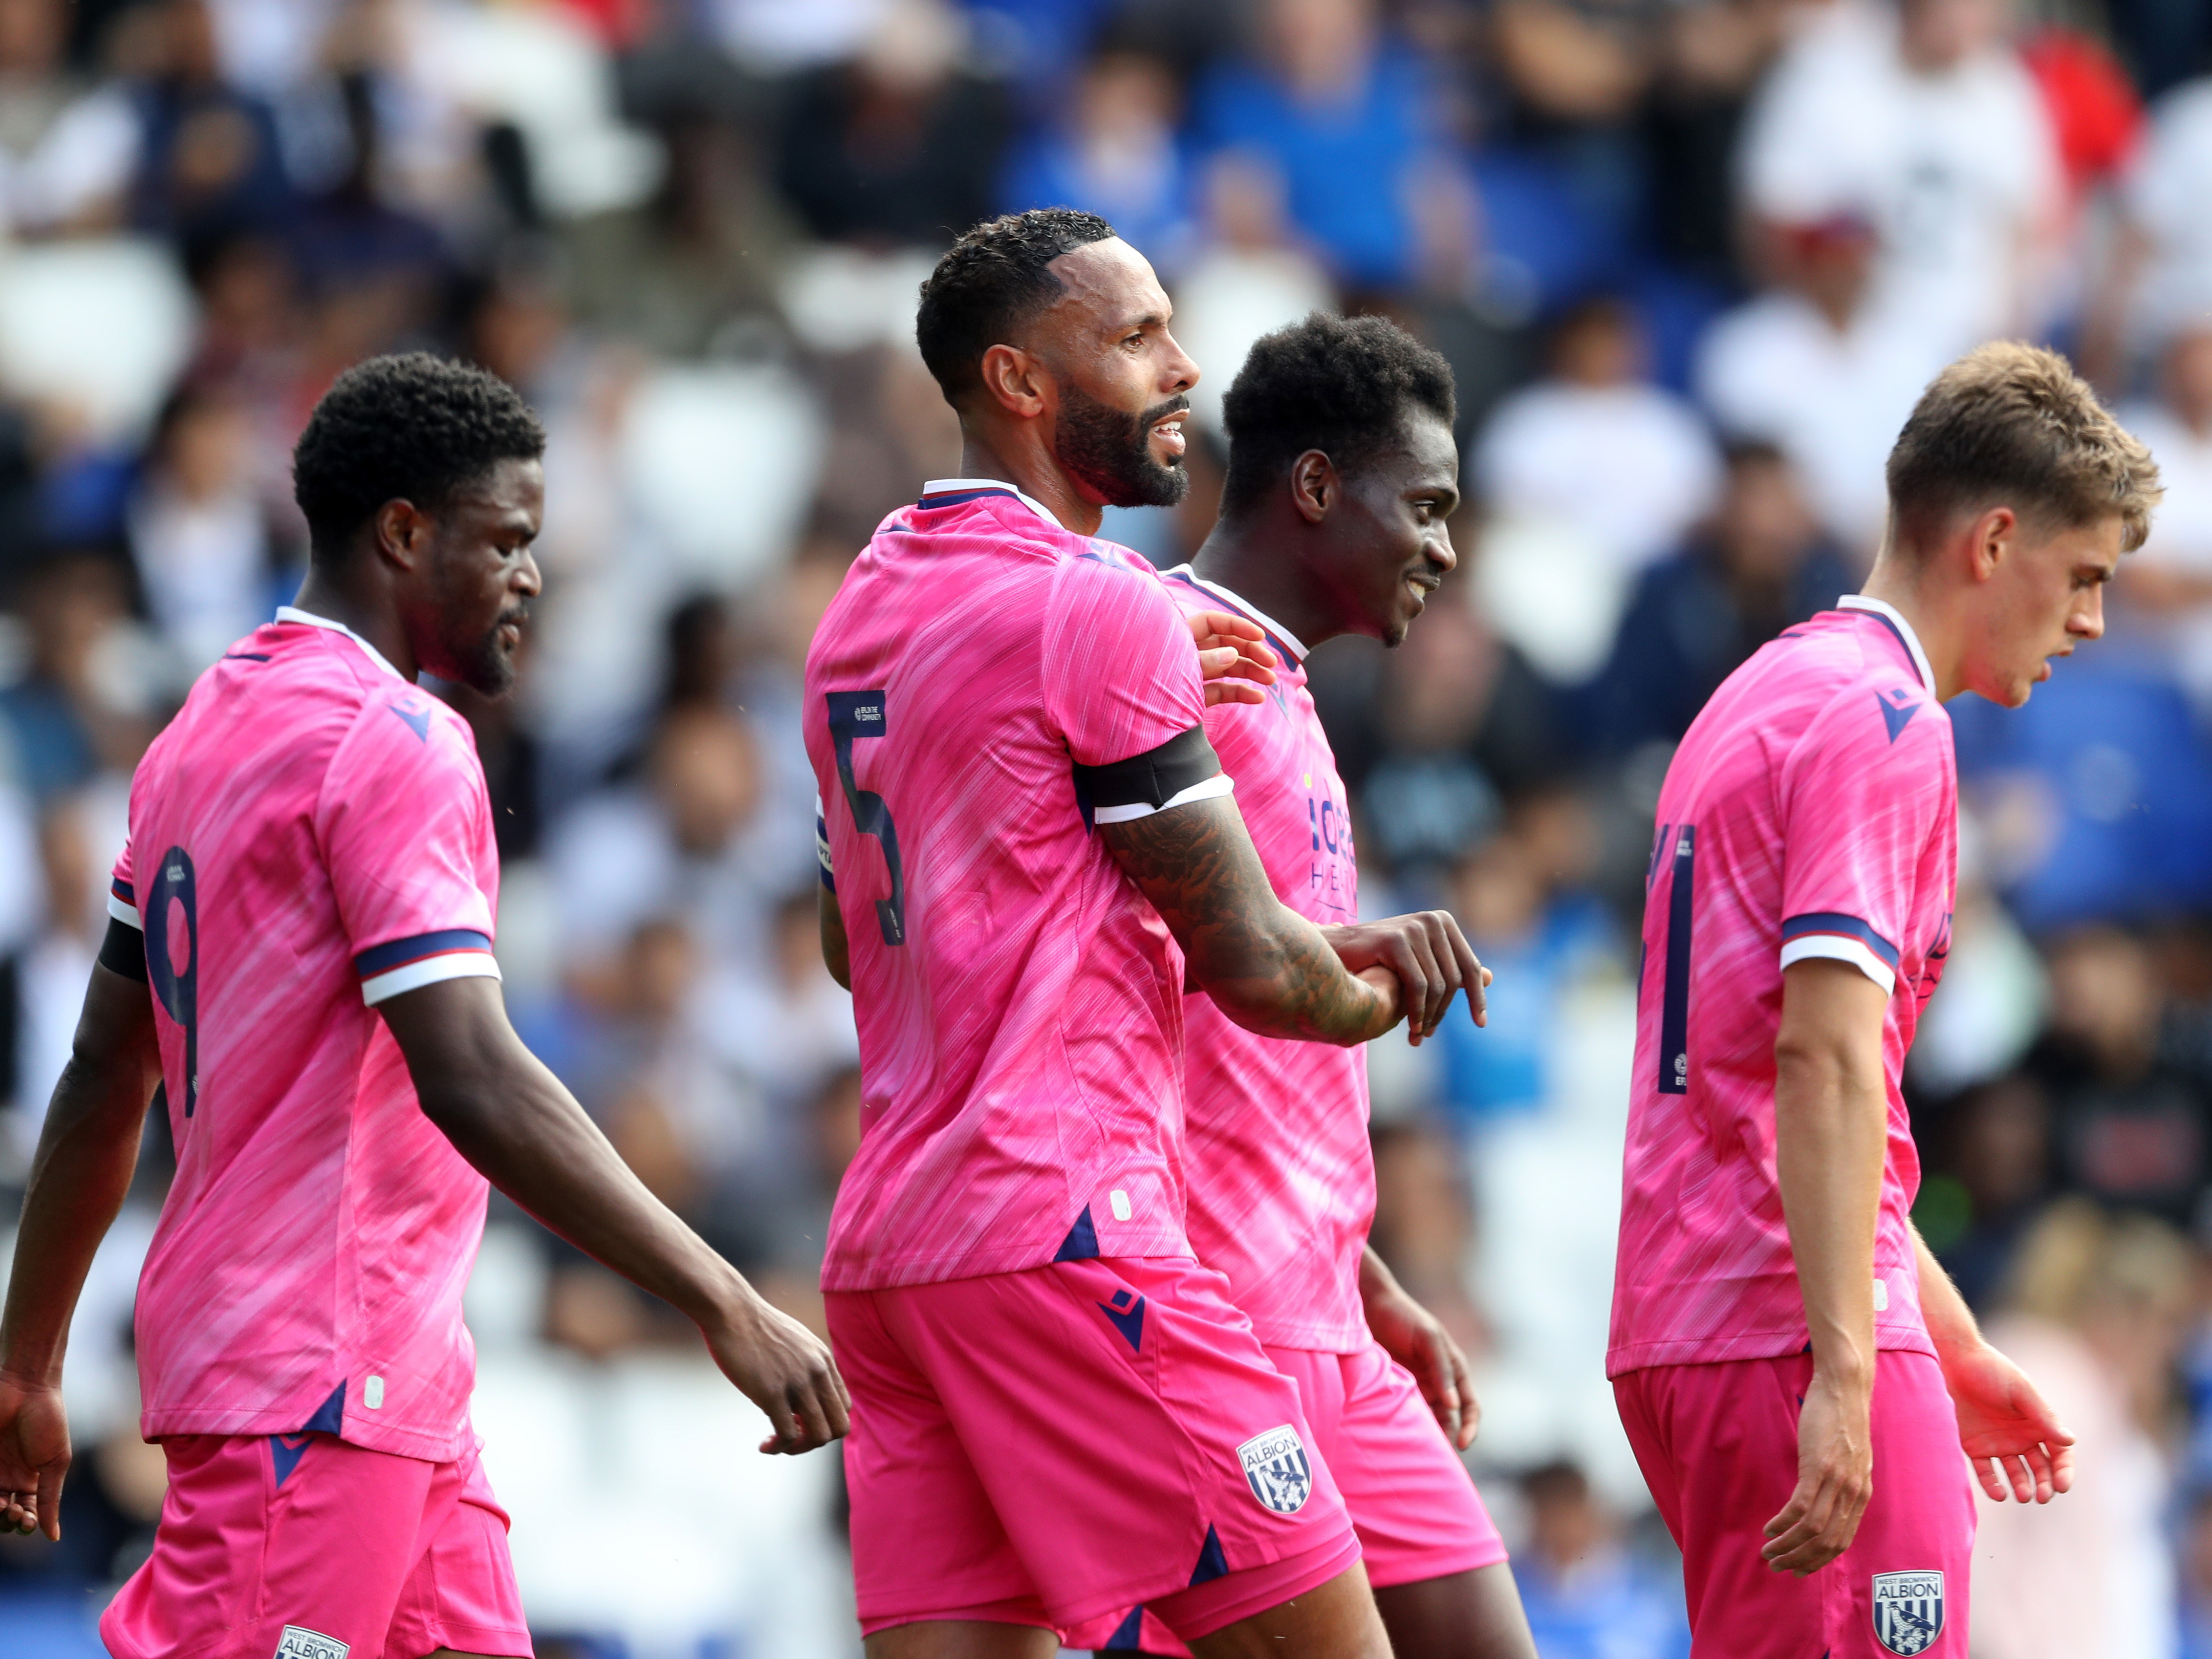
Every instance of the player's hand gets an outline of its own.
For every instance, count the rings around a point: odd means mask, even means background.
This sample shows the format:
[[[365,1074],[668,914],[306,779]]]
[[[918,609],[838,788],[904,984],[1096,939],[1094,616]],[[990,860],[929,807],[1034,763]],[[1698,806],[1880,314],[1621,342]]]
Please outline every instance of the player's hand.
[[[1493,976],[1480,962],[1455,920],[1448,911],[1434,910],[1391,917],[1375,921],[1325,927],[1321,930],[1347,969],[1356,974],[1370,968],[1386,968],[1399,980],[1402,991],[1409,1040],[1415,1047],[1438,1028],[1455,993],[1465,989],[1471,1017],[1479,1027],[1486,1024],[1486,989]]]
[[[72,1454],[59,1388],[26,1382],[0,1370],[0,1531],[27,1534],[42,1530],[50,1540],[59,1541],[59,1502],[64,1480]]]
[[[762,1453],[796,1455],[813,1449],[848,1433],[851,1401],[827,1346],[801,1323],[749,1291],[747,1300],[719,1328],[704,1330],[710,1352],[722,1372],[767,1415],[775,1432],[758,1446]]]
[[[2005,1501],[2008,1491],[2018,1502],[2045,1504],[2071,1488],[2074,1438],[2022,1371],[2002,1352],[1984,1343],[1944,1363],[1945,1380],[1958,1416],[1961,1444],[1985,1493],[1994,1501]]]
[[[1852,1542],[1872,1492],[1870,1384],[1839,1384],[1816,1365],[1801,1409],[1798,1431],[1799,1470],[1796,1488],[1782,1510],[1765,1525],[1761,1556],[1770,1567],[1805,1577],[1838,1558]]]
[[[1365,1317],[1371,1334],[1384,1350],[1412,1375],[1448,1438],[1457,1450],[1465,1451],[1477,1437],[1481,1409],[1473,1388],[1467,1358],[1440,1320],[1393,1281],[1364,1295]]]
[[[1189,613],[1186,618],[1197,645],[1206,703],[1210,706],[1227,701],[1257,704],[1266,700],[1265,687],[1274,684],[1278,657],[1264,641],[1264,630],[1249,620],[1224,611]]]

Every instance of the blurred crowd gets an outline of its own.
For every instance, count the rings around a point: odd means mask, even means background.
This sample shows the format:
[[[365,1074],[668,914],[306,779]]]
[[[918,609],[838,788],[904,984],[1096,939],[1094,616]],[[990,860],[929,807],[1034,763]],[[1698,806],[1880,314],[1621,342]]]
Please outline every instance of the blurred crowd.
[[[1453,527],[1462,568],[1398,652],[1340,641],[1316,656],[1313,680],[1358,811],[1368,909],[1448,903],[1497,973],[1489,1030],[1373,1053],[1381,1249],[1476,1354],[1488,1411],[1474,1462],[1507,1527],[1544,1654],[1669,1659],[1687,1650],[1677,1589],[1601,1376],[1638,922],[1653,805],[1671,747],[1719,681],[1772,634],[1857,586],[1881,536],[1887,447],[1928,376],[1980,338],[2027,335],[2066,348],[2156,452],[2170,494],[2110,598],[2110,633],[2015,714],[1959,704],[1964,854],[1953,959],[1911,1062],[1923,1231],[2004,1344],[2043,1380],[2081,1438],[2081,1486],[2048,1512],[1984,1511],[1974,1654],[2212,1659],[2212,12],[2196,0],[0,0],[0,1201],[9,1215],[93,959],[132,763],[200,670],[291,593],[305,556],[288,451],[320,391],[364,355],[422,346],[471,357],[520,386],[550,428],[544,593],[515,700],[454,699],[477,732],[505,866],[498,945],[515,1020],[650,1185],[785,1305],[810,1318],[827,1206],[859,1130],[850,1003],[819,965],[799,684],[811,629],[879,517],[958,467],[957,428],[910,343],[915,285],[954,233],[992,212],[1064,203],[1105,214],[1160,270],[1202,382],[1183,507],[1109,512],[1105,533],[1170,565],[1197,546],[1219,494],[1218,400],[1253,338],[1317,307],[1387,313],[1437,347],[1457,371],[1468,507]],[[711,1480],[671,1437],[712,1415],[684,1326],[499,1203],[470,1308],[485,1362],[477,1413],[550,1652],[848,1651],[836,1470]],[[141,1559],[162,1474],[137,1435],[127,1316],[167,1155],[161,1127],[87,1298],[70,1358],[79,1455],[63,1546],[0,1540],[0,1618],[58,1654],[88,1651],[82,1611]],[[575,1502],[619,1445],[624,1545],[578,1548]]]

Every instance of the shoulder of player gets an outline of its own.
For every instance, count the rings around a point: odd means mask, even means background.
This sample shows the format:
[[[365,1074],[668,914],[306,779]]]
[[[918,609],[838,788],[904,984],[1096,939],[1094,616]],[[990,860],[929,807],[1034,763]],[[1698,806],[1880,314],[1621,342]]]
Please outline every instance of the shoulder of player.
[[[1140,554],[1100,538],[1079,537],[1073,532],[1047,532],[1055,561],[1050,577],[1054,609],[1078,606],[1164,605],[1181,610],[1174,583],[1168,580]]]

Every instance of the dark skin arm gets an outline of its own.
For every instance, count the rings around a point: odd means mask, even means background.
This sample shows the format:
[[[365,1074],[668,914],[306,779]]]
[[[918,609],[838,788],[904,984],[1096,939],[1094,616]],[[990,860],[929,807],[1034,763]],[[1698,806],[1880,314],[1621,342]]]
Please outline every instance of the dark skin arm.
[[[508,1023],[498,981],[484,976],[441,981],[397,995],[379,1006],[404,1054],[425,1114],[476,1169],[555,1233],[694,1320],[722,1372],[766,1413],[776,1433],[760,1449],[794,1455],[846,1433],[850,1401],[826,1346],[798,1322],[768,1304],[747,1282],[644,1187],[566,1089],[523,1044]]]
[[[143,1121],[160,1073],[152,1004],[146,986],[98,964],[93,970],[69,1061],[52,1097],[30,1176],[0,1334],[0,1529],[43,1532],[58,1540],[60,1494],[71,1454],[59,1386],[70,1322],[96,1249],[121,1207],[136,1166]]]
[[[1473,1443],[1480,1425],[1480,1407],[1474,1390],[1467,1358],[1441,1322],[1407,1292],[1370,1244],[1364,1248],[1358,1279],[1364,1316],[1371,1334],[1389,1355],[1410,1372],[1455,1449],[1464,1451]]]
[[[852,989],[848,942],[836,897],[826,887],[817,887],[817,910],[820,940],[824,962],[833,979],[848,993]]]

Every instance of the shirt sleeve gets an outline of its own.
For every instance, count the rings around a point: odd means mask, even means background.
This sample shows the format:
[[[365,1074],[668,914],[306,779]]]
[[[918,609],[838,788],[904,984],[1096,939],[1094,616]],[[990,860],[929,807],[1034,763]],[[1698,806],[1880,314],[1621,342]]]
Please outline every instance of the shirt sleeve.
[[[1055,586],[1044,641],[1044,697],[1047,719],[1064,741],[1081,781],[1090,779],[1096,822],[1117,822],[1231,791],[1202,728],[1206,708],[1194,641],[1188,624],[1155,573],[1132,556],[1100,544],[1103,551],[1068,562]]]
[[[1923,854],[1945,805],[1948,759],[1943,736],[1948,717],[1927,693],[1901,672],[1894,684],[1856,684],[1840,693],[1816,718],[1794,750],[1784,772],[1782,968],[1812,957],[1850,963],[1889,993],[1894,989]]]
[[[496,868],[486,785],[465,726],[421,692],[397,688],[373,697],[334,756],[316,808],[316,826],[365,1004],[372,1005],[426,984],[464,976],[501,976],[492,951],[495,917],[484,882]]]
[[[836,890],[833,858],[829,836],[823,799],[818,791],[814,799],[815,843],[820,884],[834,895]]]
[[[137,902],[132,870],[131,850],[127,838],[112,869],[106,909],[112,919],[143,932],[143,921]]]
[[[1078,764],[1103,767],[1153,750],[1203,720],[1205,703],[1193,635],[1156,574],[1124,553],[1116,559],[1103,553],[1068,561],[1054,586],[1044,642],[1044,697],[1046,715]]]

